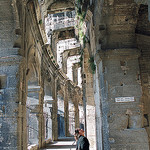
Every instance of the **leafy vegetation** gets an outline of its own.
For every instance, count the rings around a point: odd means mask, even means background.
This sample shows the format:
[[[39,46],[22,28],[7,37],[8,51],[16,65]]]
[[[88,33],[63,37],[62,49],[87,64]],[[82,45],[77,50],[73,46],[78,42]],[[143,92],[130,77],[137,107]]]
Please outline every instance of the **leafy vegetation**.
[[[94,62],[94,57],[90,57],[89,60],[89,65],[93,75],[94,73],[95,75],[96,67],[96,66]]]
[[[42,23],[42,19],[40,19],[39,22],[40,26]]]

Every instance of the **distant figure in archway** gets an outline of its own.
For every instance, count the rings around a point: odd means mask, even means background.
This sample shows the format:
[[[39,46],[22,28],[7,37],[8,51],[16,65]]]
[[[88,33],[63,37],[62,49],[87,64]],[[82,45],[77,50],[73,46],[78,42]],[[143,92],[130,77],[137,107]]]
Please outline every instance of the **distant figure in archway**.
[[[84,132],[83,129],[76,129],[75,132],[74,136],[76,141],[77,141],[76,148],[76,150],[89,150],[89,144],[90,146],[88,139],[84,136]]]

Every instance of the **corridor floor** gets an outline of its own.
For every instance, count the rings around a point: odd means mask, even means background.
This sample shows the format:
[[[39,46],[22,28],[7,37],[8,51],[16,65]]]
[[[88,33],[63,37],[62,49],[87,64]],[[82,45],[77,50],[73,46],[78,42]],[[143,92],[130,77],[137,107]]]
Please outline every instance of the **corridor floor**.
[[[59,141],[54,141],[53,143],[47,144],[48,145],[44,148],[40,150],[75,150],[76,148],[75,149],[76,145],[76,141],[75,143],[74,139],[66,138],[64,139],[59,139]]]

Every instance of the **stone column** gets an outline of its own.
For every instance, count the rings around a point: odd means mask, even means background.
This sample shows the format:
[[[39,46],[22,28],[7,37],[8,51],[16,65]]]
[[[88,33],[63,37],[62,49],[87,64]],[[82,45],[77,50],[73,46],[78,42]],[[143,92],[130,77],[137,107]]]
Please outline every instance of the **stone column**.
[[[39,147],[43,147],[45,143],[45,123],[43,110],[44,98],[44,77],[42,80],[43,75],[42,74],[40,81],[40,85],[39,100]]]
[[[64,111],[65,125],[65,135],[66,137],[70,135],[69,132],[69,116],[68,103],[68,87],[67,82],[64,86]]]
[[[20,74],[19,69],[22,59],[22,57],[18,55],[19,48],[14,48],[14,42],[17,38],[15,34],[15,27],[16,23],[14,19],[15,17],[13,11],[12,1],[6,0],[1,0],[0,5],[0,11],[1,9],[0,18],[0,70],[0,149],[9,149],[13,150],[20,149],[23,144],[23,143],[20,142],[20,137],[18,137],[19,133],[18,132],[18,121],[23,120],[22,116],[19,116],[18,111],[18,107],[21,105],[19,97],[19,83],[20,79],[19,72]],[[19,146],[17,145],[19,142]],[[21,131],[20,129],[19,132]]]
[[[94,74],[90,73],[89,68],[89,54],[87,48],[85,48],[84,51],[84,79],[83,88],[84,86],[83,97],[84,95],[87,97],[84,97],[84,103],[86,104],[85,108],[86,120],[86,131],[87,131],[86,135],[89,140],[90,144],[90,148],[91,150],[95,150],[96,148],[96,127],[95,114],[96,116],[95,110],[96,112],[95,107],[94,95],[93,82],[93,75]]]
[[[96,148],[97,150],[101,150],[103,149],[103,145],[102,140],[103,142],[102,138],[103,140],[102,129],[102,117],[101,102],[101,97],[100,90],[99,81],[100,83],[99,79],[100,79],[99,73],[99,69],[102,69],[102,64],[100,58],[98,57],[95,63],[96,63],[96,66],[100,66],[101,67],[96,67],[96,69],[95,73],[93,77],[94,88],[94,92],[95,106],[95,116],[96,120],[95,118],[96,122]]]
[[[58,138],[58,129],[57,114],[58,109],[57,102],[57,79],[55,75],[52,82],[53,82],[52,86],[53,84],[53,88],[51,89],[53,89],[52,94],[53,100],[54,98],[52,105],[52,132],[53,130],[52,135],[53,140],[57,140]]]
[[[0,57],[0,81],[1,85],[0,90],[0,149],[3,149],[5,146],[5,148],[14,150],[17,149],[17,143],[18,139],[17,135],[18,115],[18,108],[21,103],[19,101],[19,97],[17,85],[18,85],[19,77],[17,74],[19,71],[19,66],[21,59],[21,57],[15,56],[9,56],[5,58]]]
[[[56,61],[57,59],[57,49],[58,37],[58,33],[57,32],[53,32],[53,33],[51,37],[52,41],[51,46],[53,54],[55,58]]]
[[[67,74],[67,63],[68,55],[69,51],[65,51],[64,53],[63,51],[62,58],[62,66],[63,72]]]
[[[79,111],[78,104],[76,104],[74,105],[75,109],[75,128],[79,128]]]
[[[73,77],[73,81],[77,86],[78,84],[78,67],[79,69],[77,62],[75,65],[74,63],[72,67]]]
[[[79,100],[77,98],[77,93],[75,89],[74,96],[74,100],[75,114],[75,128],[79,128]]]

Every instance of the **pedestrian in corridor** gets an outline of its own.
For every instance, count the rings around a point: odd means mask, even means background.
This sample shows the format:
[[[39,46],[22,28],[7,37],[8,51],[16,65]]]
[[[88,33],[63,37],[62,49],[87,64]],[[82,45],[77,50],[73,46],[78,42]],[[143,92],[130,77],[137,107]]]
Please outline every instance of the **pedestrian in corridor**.
[[[83,129],[76,129],[75,132],[75,138],[77,142],[76,146],[76,150],[89,150],[89,143],[88,139],[84,136],[84,132]]]

